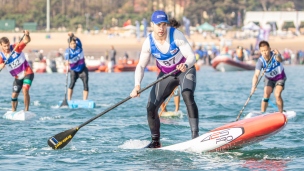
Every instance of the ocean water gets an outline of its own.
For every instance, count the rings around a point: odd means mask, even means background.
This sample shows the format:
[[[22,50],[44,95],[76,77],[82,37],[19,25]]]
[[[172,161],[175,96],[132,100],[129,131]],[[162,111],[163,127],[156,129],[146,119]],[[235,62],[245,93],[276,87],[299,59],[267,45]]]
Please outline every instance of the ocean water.
[[[289,121],[285,128],[278,133],[261,142],[237,150],[207,153],[166,151],[141,148],[150,142],[150,134],[146,117],[146,105],[150,89],[142,93],[140,98],[132,99],[112,110],[80,129],[69,144],[61,150],[52,150],[47,144],[48,138],[56,134],[79,125],[126,98],[132,90],[134,85],[134,72],[118,73],[89,73],[90,99],[95,101],[97,106],[93,109],[78,109],[58,108],[58,101],[64,100],[65,84],[65,74],[36,74],[30,91],[31,99],[30,110],[35,113],[36,117],[26,121],[13,121],[0,118],[0,170],[131,170],[303,170],[304,156],[304,126],[303,89],[304,66],[284,66],[288,77],[283,95],[286,110],[292,110],[297,112],[297,116]],[[236,120],[237,115],[244,105],[250,93],[253,71],[220,73],[209,67],[203,67],[197,73],[197,84],[195,96],[199,111],[200,123],[200,135],[215,128]],[[161,139],[163,146],[179,143],[190,139],[190,130],[187,115],[181,117],[161,119]],[[1,117],[10,107],[11,92],[13,79],[5,69],[0,74],[0,109]],[[263,81],[261,81],[243,113],[242,117],[252,111],[258,111],[263,93]],[[142,84],[142,88],[156,80],[156,73],[146,72]],[[78,80],[74,90],[73,99],[82,99],[82,81]],[[23,109],[23,95],[20,93],[18,110]],[[186,113],[185,104],[181,100],[181,112]],[[168,105],[168,110],[174,110],[173,99]],[[269,106],[268,111],[275,110]],[[275,102],[273,95],[270,100]]]

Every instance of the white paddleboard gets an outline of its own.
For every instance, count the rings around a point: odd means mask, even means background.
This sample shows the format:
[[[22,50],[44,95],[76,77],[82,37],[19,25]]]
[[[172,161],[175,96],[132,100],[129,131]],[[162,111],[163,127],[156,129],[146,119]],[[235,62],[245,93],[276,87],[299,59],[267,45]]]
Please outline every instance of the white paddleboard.
[[[296,112],[294,111],[286,111],[282,113],[288,118],[286,119],[291,119],[295,117],[296,116]],[[254,111],[249,113],[243,118],[246,119],[251,118],[255,116],[257,116],[263,114],[259,111]]]
[[[232,122],[215,129],[196,138],[188,141],[172,145],[159,148],[158,149],[178,151],[198,152],[198,153],[210,151],[218,151],[239,148],[261,141],[279,131],[286,125],[288,118],[292,118],[296,115],[294,111],[290,111],[285,114],[287,117],[285,118],[281,116],[284,114],[278,113],[272,113],[261,115],[260,112],[252,112],[251,119],[245,119],[238,121]],[[259,116],[253,116],[257,114]]]
[[[11,112],[13,111],[8,111],[4,114],[2,118],[12,120],[20,120],[25,121],[23,120],[28,120],[36,116],[36,114],[32,112],[28,111],[20,110],[22,111],[17,111]]]
[[[161,117],[179,117],[183,116],[183,112],[181,111],[176,111],[178,112],[172,111],[169,111],[161,113]]]

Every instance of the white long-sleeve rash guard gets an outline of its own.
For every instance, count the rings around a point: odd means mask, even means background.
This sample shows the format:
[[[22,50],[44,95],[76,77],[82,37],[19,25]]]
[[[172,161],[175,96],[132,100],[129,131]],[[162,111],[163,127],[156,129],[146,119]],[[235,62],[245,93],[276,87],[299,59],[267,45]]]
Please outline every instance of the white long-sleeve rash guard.
[[[175,29],[173,37],[174,37],[174,41],[175,43],[179,48],[182,54],[186,59],[185,64],[187,64],[189,69],[190,68],[194,65],[196,61],[195,56],[186,38],[183,33],[176,29]],[[147,37],[144,42],[142,48],[139,60],[139,62],[137,65],[135,72],[135,86],[140,85],[141,82],[144,75],[144,70],[145,68],[148,64],[150,60],[151,55],[150,42],[149,37]],[[152,34],[153,39],[157,47],[162,53],[166,53],[169,49],[170,45],[170,40],[169,35],[170,27],[168,27],[167,30],[167,37],[165,43],[161,44],[157,41],[154,38],[154,31]]]

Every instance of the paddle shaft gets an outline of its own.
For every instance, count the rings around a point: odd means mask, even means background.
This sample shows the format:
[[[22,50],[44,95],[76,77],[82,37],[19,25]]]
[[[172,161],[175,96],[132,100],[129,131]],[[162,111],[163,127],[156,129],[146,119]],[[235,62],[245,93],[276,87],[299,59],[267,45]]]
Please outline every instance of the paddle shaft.
[[[65,76],[66,77],[65,80],[65,89],[64,98],[66,101],[67,97],[66,99],[68,88],[68,84],[69,70],[69,64],[68,62]],[[69,45],[69,59],[70,57],[70,43]]]
[[[78,130],[82,127],[86,125],[96,119],[113,109],[122,104],[131,99],[132,97],[128,96],[130,97],[128,97],[114,105],[110,107],[101,113],[90,119],[82,124],[78,126]],[[149,85],[142,89],[138,91],[138,95],[139,94],[146,90],[154,85],[170,76],[174,73],[178,71],[177,69],[174,70],[170,72],[171,73],[166,74],[160,78],[153,82]]]
[[[4,67],[6,65],[8,60],[9,60],[11,56],[15,51],[25,36],[25,34],[24,34],[18,43],[14,48],[12,52],[10,54],[6,61],[4,63]],[[1,68],[0,71],[1,72],[3,68]]]
[[[65,92],[64,99],[61,104],[60,107],[64,106],[68,106],[67,99],[67,91],[68,87],[67,89],[68,81],[68,76],[69,64],[67,64],[66,71],[66,79]],[[68,48],[70,48],[69,45],[70,47],[69,40],[68,42]],[[70,56],[70,49],[69,50],[69,58]]]
[[[67,89],[68,81],[68,72],[69,66],[67,65],[66,75],[66,79],[65,92],[65,100],[67,100],[67,91],[68,87]]]
[[[172,92],[165,103],[163,108],[159,114],[159,116],[161,116],[165,109],[168,103],[173,95],[175,90],[177,87],[172,91]]]
[[[69,64],[68,62],[66,69],[66,81],[65,94],[65,101],[67,98],[66,99],[67,96],[67,91],[68,87],[67,89],[68,81],[68,74],[69,68]],[[68,43],[69,52],[69,56],[68,61],[70,57],[70,44]]]
[[[68,76],[69,71],[68,73],[69,69],[69,66],[67,66],[67,68],[65,76],[65,87],[64,98],[60,106],[60,107],[63,106],[68,106],[67,98],[68,84],[68,80],[69,74]]]
[[[238,121],[240,117],[248,103],[253,94],[254,94],[255,90],[257,87],[260,81],[264,75],[266,71],[266,70],[271,63],[273,57],[275,57],[275,55],[273,55],[270,59],[266,66],[266,67],[263,72],[259,79],[258,80],[255,85],[254,90],[250,95],[246,101],[246,102],[242,109],[238,115],[236,121]]]

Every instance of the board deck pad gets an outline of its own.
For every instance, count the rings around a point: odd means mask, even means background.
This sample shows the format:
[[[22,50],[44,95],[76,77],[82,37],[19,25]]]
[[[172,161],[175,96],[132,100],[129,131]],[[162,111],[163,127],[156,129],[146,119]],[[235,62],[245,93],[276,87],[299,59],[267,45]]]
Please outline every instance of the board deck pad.
[[[95,108],[95,106],[96,106],[94,101],[92,100],[71,100],[67,102],[69,103],[68,104],[69,108],[75,109],[76,108]],[[63,101],[59,101],[58,106],[60,106],[62,102]]]

